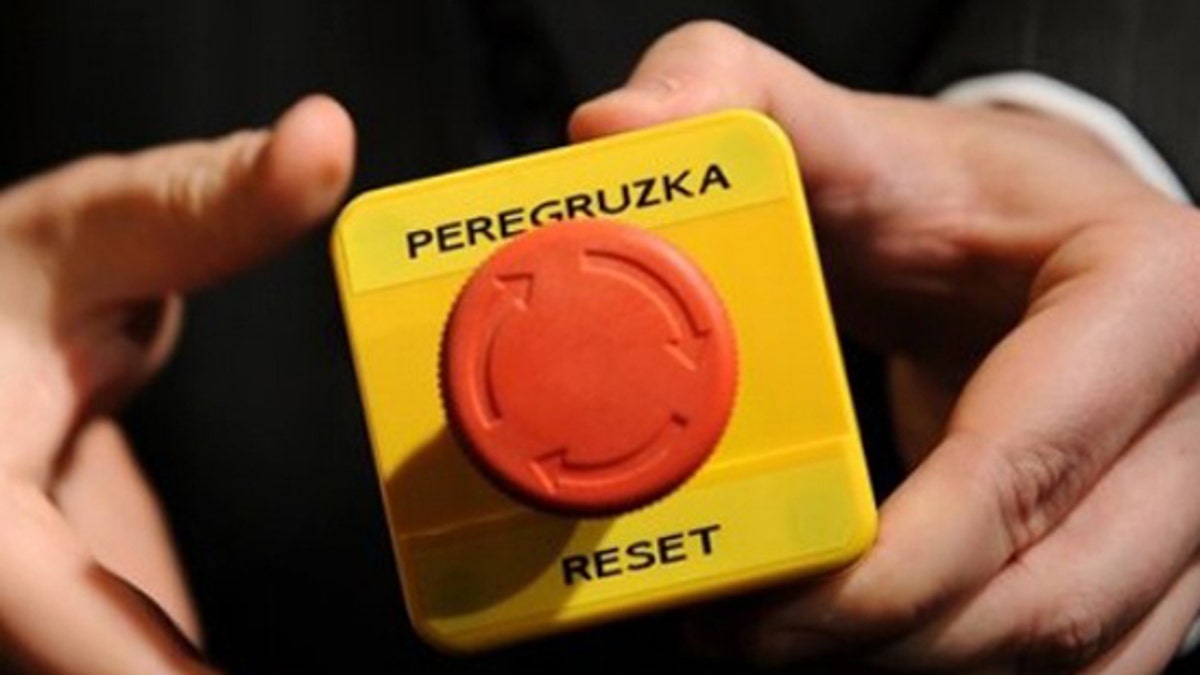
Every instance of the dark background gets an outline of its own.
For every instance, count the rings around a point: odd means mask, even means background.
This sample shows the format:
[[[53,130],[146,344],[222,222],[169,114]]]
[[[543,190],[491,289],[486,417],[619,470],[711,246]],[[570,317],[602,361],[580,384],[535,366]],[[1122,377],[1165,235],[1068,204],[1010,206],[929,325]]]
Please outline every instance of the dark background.
[[[786,3],[624,0],[603,2],[517,1],[304,2],[277,0],[226,2],[128,0],[76,4],[9,0],[0,23],[1,185],[88,152],[128,150],[184,137],[215,135],[240,126],[268,124],[289,102],[310,91],[330,92],[354,114],[360,135],[354,192],[563,143],[565,120],[574,105],[621,82],[652,38],[690,17],[724,18],[796,57],[829,79],[860,88],[901,92],[928,89],[965,75],[1024,63],[1022,54],[973,53],[980,16],[1019,3],[950,1],[841,0]],[[237,673],[378,672],[495,672],[570,663],[583,672],[621,671],[688,660],[672,616],[633,621],[463,661],[440,656],[415,639],[404,614],[322,231],[271,264],[192,298],[176,359],[128,411],[127,422],[144,464],[163,497],[202,616],[210,653],[218,664]],[[885,495],[896,480],[875,358],[848,344],[852,383],[878,490]],[[1005,25],[983,33],[1004,45]],[[1105,0],[1092,7],[1128,4]]]

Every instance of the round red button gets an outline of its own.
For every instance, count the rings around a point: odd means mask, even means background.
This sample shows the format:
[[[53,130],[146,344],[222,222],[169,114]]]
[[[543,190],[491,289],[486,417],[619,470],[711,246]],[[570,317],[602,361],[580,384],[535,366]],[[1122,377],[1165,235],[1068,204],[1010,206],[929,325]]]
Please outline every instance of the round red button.
[[[609,514],[636,508],[667,494],[690,476],[710,454],[728,422],[736,386],[736,352],[732,327],[716,292],[700,271],[679,249],[640,228],[599,221],[574,221],[525,234],[499,250],[476,271],[460,293],[447,324],[442,347],[443,397],[452,428],[476,464],[507,492],[539,508],[571,514]]]

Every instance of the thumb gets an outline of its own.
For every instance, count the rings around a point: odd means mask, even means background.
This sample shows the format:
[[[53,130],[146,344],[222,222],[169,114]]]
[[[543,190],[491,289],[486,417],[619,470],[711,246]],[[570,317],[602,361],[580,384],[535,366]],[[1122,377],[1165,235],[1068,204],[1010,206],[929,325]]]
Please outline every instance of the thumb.
[[[626,85],[578,107],[568,128],[576,141],[728,108],[750,108],[771,116],[786,131],[797,156],[821,246],[822,262],[839,320],[855,337],[881,349],[911,345],[910,337],[928,335],[914,321],[914,315],[941,329],[945,318],[928,310],[943,298],[944,279],[958,273],[959,249],[943,241],[942,233],[960,231],[960,205],[973,193],[955,153],[954,117],[916,100],[855,92],[825,81],[772,48],[724,24],[709,21],[687,24],[663,36],[646,52]]]
[[[831,84],[766,45],[725,24],[712,21],[691,22],[668,33],[652,45],[639,62],[627,84],[579,107],[569,122],[569,135],[578,141],[728,108],[752,108],[773,117],[784,128],[796,149],[808,188],[817,192],[832,190],[840,193],[861,188],[884,173],[881,164],[888,156],[882,146],[888,144],[864,96]]]
[[[28,246],[64,296],[84,305],[162,295],[211,283],[261,260],[301,234],[336,206],[347,186],[352,171],[354,134],[349,116],[335,101],[320,95],[301,100],[282,115],[271,130],[241,131],[214,141],[194,141],[160,147],[125,156],[107,155],[83,159],[0,194],[0,210],[16,242]]]

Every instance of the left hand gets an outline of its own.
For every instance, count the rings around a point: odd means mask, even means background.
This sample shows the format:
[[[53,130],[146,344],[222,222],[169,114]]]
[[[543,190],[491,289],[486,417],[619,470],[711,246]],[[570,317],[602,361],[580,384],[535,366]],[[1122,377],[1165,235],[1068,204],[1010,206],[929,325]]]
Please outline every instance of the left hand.
[[[87,157],[0,191],[0,670],[75,675],[215,672],[198,651],[201,634],[164,517],[114,416],[122,401],[144,384],[169,358],[180,326],[183,293],[222,280],[270,257],[320,222],[340,202],[352,172],[354,133],[348,114],[332,99],[315,95],[296,104],[269,130],[241,131],[216,140],[179,143],[130,154]]]
[[[786,57],[726,26],[702,22],[670,32],[649,50],[626,86],[578,109],[570,131],[577,140],[729,107],[752,107],[773,116],[790,136],[801,163],[836,313],[844,330],[888,355],[898,440],[914,471],[882,508],[878,543],[862,560],[843,572],[796,589],[767,591],[754,611],[724,624],[744,650],[772,664],[830,652],[895,668],[1091,669],[1097,672],[1152,672],[1167,664],[1200,606],[1200,498],[1200,273],[1200,216],[1156,193],[1091,135],[1067,123],[1014,109],[959,109],[924,100],[851,92],[823,81]]]

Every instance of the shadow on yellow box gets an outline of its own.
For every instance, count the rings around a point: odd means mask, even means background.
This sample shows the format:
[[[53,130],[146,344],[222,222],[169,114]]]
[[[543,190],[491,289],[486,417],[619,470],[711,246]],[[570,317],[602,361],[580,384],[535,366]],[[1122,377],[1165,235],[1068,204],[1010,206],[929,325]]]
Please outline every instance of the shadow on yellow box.
[[[788,140],[769,118],[733,110],[365,193],[344,209],[333,234],[333,257],[372,444],[409,613],[421,636],[449,651],[472,651],[581,626],[755,588],[843,566],[861,554],[875,538],[876,514],[796,164]],[[682,486],[647,506],[604,517],[571,516],[527,506],[496,487],[465,454],[442,406],[439,365],[444,326],[463,284],[490,254],[525,233],[588,217],[612,219],[651,231],[684,252],[713,284],[732,322],[737,341],[738,387],[728,424],[710,458]]]

